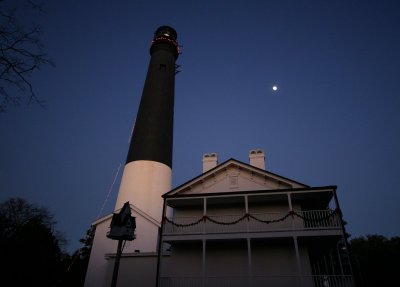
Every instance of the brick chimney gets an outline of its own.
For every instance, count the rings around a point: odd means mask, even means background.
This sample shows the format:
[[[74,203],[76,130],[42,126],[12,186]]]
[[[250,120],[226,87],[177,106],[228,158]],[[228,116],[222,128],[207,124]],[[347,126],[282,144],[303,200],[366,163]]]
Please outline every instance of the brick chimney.
[[[259,149],[249,150],[249,164],[253,166],[264,170],[266,169],[265,162],[265,154],[263,150]]]
[[[217,166],[218,164],[218,157],[216,153],[207,153],[203,155],[203,160],[202,158],[203,164],[203,173]]]

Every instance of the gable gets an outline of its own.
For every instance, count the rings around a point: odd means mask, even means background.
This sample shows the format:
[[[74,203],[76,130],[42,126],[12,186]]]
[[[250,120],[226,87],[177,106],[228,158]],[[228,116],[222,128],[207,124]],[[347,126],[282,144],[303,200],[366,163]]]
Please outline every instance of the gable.
[[[308,186],[275,174],[257,168],[232,159],[204,173],[198,177],[178,187],[165,195],[174,195],[203,194],[227,192],[238,192],[254,190],[273,190],[297,188],[303,188]]]
[[[155,219],[134,205],[130,203],[130,208],[133,216],[137,218],[141,218],[145,221],[155,226],[159,227],[160,223]],[[122,210],[120,209],[117,210],[113,213],[109,214],[95,220],[91,225],[93,226],[97,226],[100,224],[104,224],[102,223],[107,222],[108,226],[111,221],[112,218],[114,213],[118,213]]]

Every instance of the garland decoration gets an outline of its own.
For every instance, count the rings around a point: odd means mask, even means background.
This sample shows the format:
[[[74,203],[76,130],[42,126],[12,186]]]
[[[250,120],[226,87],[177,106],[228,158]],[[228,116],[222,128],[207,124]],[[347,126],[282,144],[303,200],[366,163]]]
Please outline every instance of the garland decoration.
[[[165,220],[173,225],[177,227],[187,227],[196,225],[200,223],[200,222],[204,220],[205,216],[203,216],[203,217],[194,222],[187,224],[179,224],[174,222],[166,217],[164,217]]]
[[[325,216],[320,218],[314,219],[308,217],[300,214],[292,210],[285,215],[280,218],[271,220],[263,220],[258,218],[253,215],[247,213],[238,219],[231,222],[224,222],[216,220],[206,215],[203,216],[197,220],[193,222],[186,224],[182,224],[176,223],[172,220],[164,216],[164,220],[173,225],[177,227],[185,227],[194,226],[198,224],[203,221],[204,222],[210,221],[210,222],[221,225],[233,225],[239,223],[245,219],[249,220],[250,219],[266,224],[281,222],[285,220],[290,216],[294,217],[295,216],[307,222],[320,222],[328,219],[332,217],[336,214],[339,214],[339,209],[335,209]]]
[[[238,223],[246,218],[248,218],[248,214],[243,215],[241,218],[240,218],[234,221],[230,222],[224,222],[218,221],[207,216],[202,216],[204,217],[211,222],[216,224],[223,225],[233,225]]]
[[[252,215],[249,215],[250,218],[262,223],[268,224],[280,222],[286,220],[286,218],[287,218],[291,215],[293,215],[294,211],[291,211],[284,216],[278,219],[270,220],[263,220],[259,219]]]

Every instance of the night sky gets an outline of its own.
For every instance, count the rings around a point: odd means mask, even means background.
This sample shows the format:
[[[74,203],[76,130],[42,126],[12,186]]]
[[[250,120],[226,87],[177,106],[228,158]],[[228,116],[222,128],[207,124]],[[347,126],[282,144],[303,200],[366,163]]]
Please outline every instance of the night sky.
[[[113,180],[120,164],[124,165],[130,138],[150,58],[149,49],[154,30],[161,25],[170,25],[176,29],[183,52],[177,61],[182,67],[176,77],[173,173],[173,185],[178,186],[202,172],[202,154],[216,151],[220,163],[232,157],[247,163],[249,149],[260,148],[265,150],[267,170],[312,186],[336,185],[347,228],[352,237],[376,233],[391,237],[400,235],[400,178],[399,174],[400,149],[400,1],[307,0],[221,1],[95,1],[45,1],[46,15],[21,11],[25,23],[36,22],[42,27],[42,38],[47,54],[54,60],[56,68],[45,67],[31,77],[37,95],[46,102],[46,110],[34,104],[9,109],[7,113],[0,114],[0,202],[12,197],[22,197],[30,202],[48,207],[58,221],[57,228],[69,240],[65,250],[73,251],[80,247],[79,240],[99,214],[104,215],[113,211],[122,168],[112,189]],[[279,86],[277,91],[272,90],[273,85]]]

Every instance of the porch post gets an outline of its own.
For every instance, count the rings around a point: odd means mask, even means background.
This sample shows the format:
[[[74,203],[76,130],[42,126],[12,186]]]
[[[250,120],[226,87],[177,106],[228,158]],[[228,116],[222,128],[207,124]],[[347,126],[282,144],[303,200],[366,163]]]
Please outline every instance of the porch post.
[[[336,191],[336,187],[334,187],[333,190],[333,194],[335,202],[336,208],[338,210],[339,214],[340,221],[343,237],[343,239],[348,257],[349,263],[350,272],[352,276],[353,285],[355,285],[353,276],[354,276],[352,264],[352,256],[351,251],[349,246],[350,246],[347,239],[346,234],[344,223],[343,216],[339,203]]]
[[[246,195],[244,196],[245,202],[245,213],[248,214],[249,214],[248,198],[248,196]],[[249,225],[249,221],[250,219],[251,218],[247,217],[246,222],[246,229],[247,233],[248,233],[250,229]]]
[[[158,240],[157,260],[156,275],[156,287],[160,286],[160,280],[161,262],[162,258],[163,240],[162,236],[164,227],[164,220],[166,209],[166,199],[164,198],[163,204],[162,217],[161,221],[161,225],[159,229]]]
[[[342,264],[342,260],[340,254],[339,246],[338,246],[340,242],[339,240],[336,244],[336,249],[339,263],[340,271],[342,273],[340,273],[343,277],[344,273],[344,272]]]
[[[248,236],[247,238],[247,242],[248,264],[248,272],[249,276],[248,281],[248,286],[251,287],[252,285],[252,281],[253,277],[252,272],[252,259],[251,252],[252,254],[251,244],[251,240]]]
[[[203,236],[202,243],[202,287],[205,287],[206,285],[206,240]],[[206,216],[207,214],[207,198],[205,197],[203,197],[203,216]],[[203,226],[203,234],[207,233],[206,232],[206,222],[204,221],[202,222]]]
[[[203,217],[207,215],[207,198],[205,197],[203,197]],[[206,221],[202,221],[202,224],[203,228],[202,229],[204,235],[206,232]]]
[[[292,206],[291,195],[292,194],[288,193],[287,194],[288,199],[289,211],[292,211],[293,210]]]
[[[291,193],[287,193],[288,203],[290,213],[292,210],[293,212],[293,209],[291,197]],[[293,231],[295,228],[295,219],[293,215],[291,217],[291,225]]]
[[[298,269],[298,273],[300,280],[300,286],[303,286],[302,270],[300,257],[299,252],[297,237],[298,236],[293,236],[294,245],[295,249],[297,265]]]
[[[202,241],[202,286],[205,287],[206,285],[206,239],[203,238]]]

